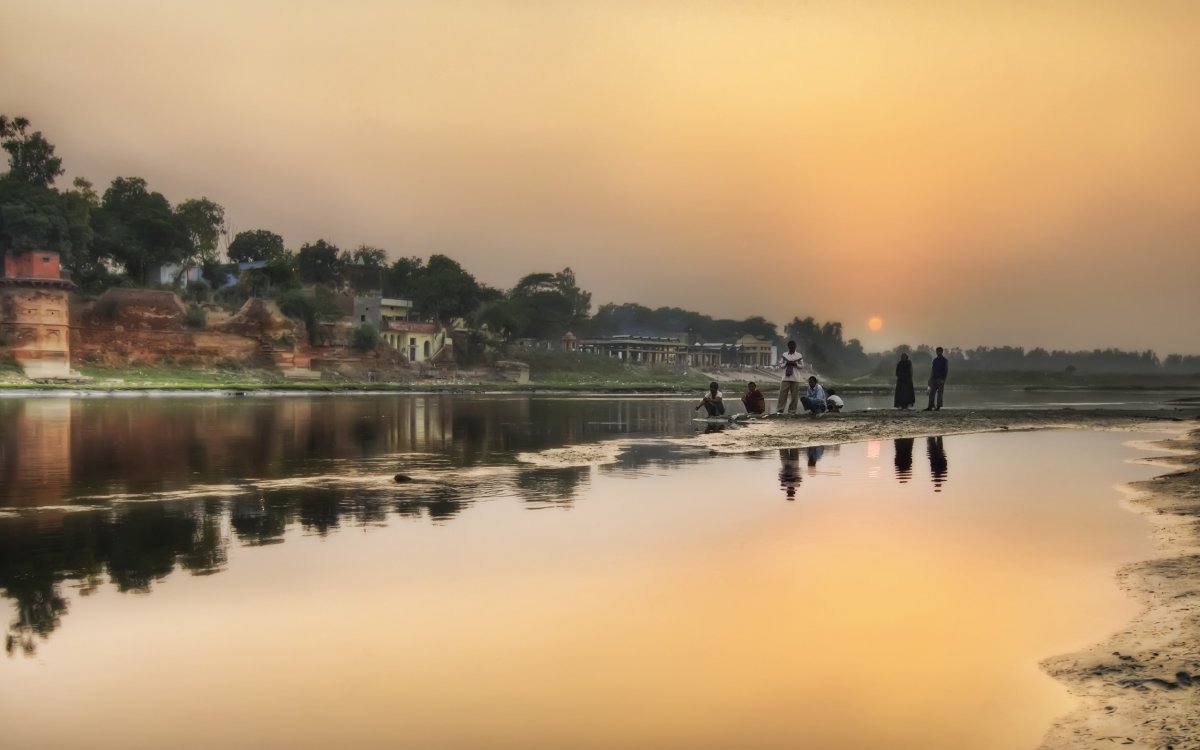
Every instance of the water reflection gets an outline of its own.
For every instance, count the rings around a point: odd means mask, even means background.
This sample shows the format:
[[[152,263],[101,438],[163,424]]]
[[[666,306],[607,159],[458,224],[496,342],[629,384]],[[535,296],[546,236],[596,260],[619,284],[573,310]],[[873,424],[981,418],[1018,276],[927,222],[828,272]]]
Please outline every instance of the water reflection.
[[[927,452],[929,460],[931,476],[935,492],[940,492],[943,485],[948,479],[948,461],[946,455],[942,436],[928,437],[926,441]]]
[[[239,478],[269,479],[320,473],[332,462],[383,456],[434,456],[444,466],[456,468],[510,464],[517,453],[621,436],[690,434],[692,425],[685,401],[665,399],[563,399],[516,396],[458,396],[445,394],[347,397],[201,398],[126,399],[66,398],[0,399],[0,508],[49,506],[90,496],[172,491]]]
[[[779,455],[781,466],[779,474],[780,484],[785,493],[787,500],[794,500],[798,488],[802,480],[800,473],[800,449],[796,448],[779,449]]]
[[[894,462],[896,477],[900,483],[907,483],[911,477],[913,460],[913,456],[914,438],[898,438],[894,440]]]
[[[638,444],[632,470],[533,465],[457,467],[404,456],[413,484],[395,485],[380,456],[331,462],[320,476],[251,482],[233,495],[130,502],[73,513],[52,509],[0,518],[0,584],[8,595],[23,589],[10,649],[59,627],[37,659],[0,659],[0,701],[6,740],[15,747],[417,747],[442,750],[503,745],[537,750],[572,746],[582,736],[595,747],[817,747],[939,750],[1033,746],[1050,718],[1069,709],[1069,698],[1035,664],[1056,647],[1108,631],[1135,608],[1111,582],[1112,567],[1149,552],[1140,529],[1116,502],[1096,503],[1096,491],[1129,477],[1118,435],[1033,434],[948,437],[958,457],[955,503],[924,481],[902,485],[886,472],[887,455],[862,443],[814,452],[817,471],[809,473],[807,449],[711,459],[699,450],[685,471],[668,474],[670,448]],[[804,503],[778,503],[780,478],[804,474]],[[1031,495],[1011,465],[1027,459],[1044,492]],[[127,597],[104,585],[110,565],[130,592],[153,590],[153,596]],[[558,501],[571,512],[525,512]],[[139,720],[113,723],[133,710]]]

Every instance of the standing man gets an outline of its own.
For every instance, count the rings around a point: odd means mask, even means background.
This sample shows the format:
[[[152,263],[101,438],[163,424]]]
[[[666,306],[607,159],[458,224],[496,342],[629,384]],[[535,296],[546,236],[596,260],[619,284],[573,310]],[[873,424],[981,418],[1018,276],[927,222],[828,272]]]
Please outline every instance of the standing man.
[[[784,373],[781,383],[776,412],[782,414],[786,403],[788,407],[788,413],[795,415],[801,378],[800,372],[804,365],[803,357],[796,349],[796,344],[795,340],[788,340],[787,345],[787,351],[782,354],[777,366],[783,367]]]
[[[924,411],[941,410],[943,403],[943,394],[945,383],[948,377],[948,362],[944,355],[942,347],[936,347],[936,357],[933,359],[929,384],[929,395],[928,404]]]
[[[827,410],[827,395],[815,376],[808,377],[808,388],[805,395],[800,398],[804,411],[810,413],[810,416],[816,416],[823,413]]]

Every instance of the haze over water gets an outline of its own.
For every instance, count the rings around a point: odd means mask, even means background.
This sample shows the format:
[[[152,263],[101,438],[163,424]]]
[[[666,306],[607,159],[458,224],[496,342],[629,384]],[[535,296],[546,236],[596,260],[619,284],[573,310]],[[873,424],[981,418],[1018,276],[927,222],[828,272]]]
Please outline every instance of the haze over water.
[[[7,493],[0,523],[0,589],[45,631],[0,664],[0,717],[14,746],[173,747],[681,748],[774,747],[1010,748],[1034,745],[1051,720],[1071,707],[1063,689],[1038,670],[1038,660],[1098,639],[1136,610],[1112,581],[1116,565],[1150,555],[1145,523],[1121,507],[1114,483],[1148,476],[1156,470],[1129,465],[1128,434],[1092,432],[949,436],[714,457],[689,444],[691,405],[676,399],[565,399],[516,397],[368,396],[354,397],[0,400],[5,464]],[[575,448],[613,461],[599,466],[553,464],[557,448]],[[391,478],[400,469],[419,481],[399,486]]]

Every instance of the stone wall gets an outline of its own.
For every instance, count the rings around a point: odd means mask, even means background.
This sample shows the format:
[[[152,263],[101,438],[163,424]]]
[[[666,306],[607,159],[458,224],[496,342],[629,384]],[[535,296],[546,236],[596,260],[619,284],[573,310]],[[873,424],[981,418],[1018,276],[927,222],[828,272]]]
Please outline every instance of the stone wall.
[[[274,358],[266,345],[280,337],[279,331],[292,331],[296,325],[283,316],[243,316],[240,312],[219,328],[192,329],[187,323],[187,309],[173,292],[126,289],[111,289],[93,302],[76,305],[72,309],[71,345],[74,361],[116,367],[137,363],[159,364],[172,362],[197,366],[210,366],[227,361],[250,366],[272,366]]]

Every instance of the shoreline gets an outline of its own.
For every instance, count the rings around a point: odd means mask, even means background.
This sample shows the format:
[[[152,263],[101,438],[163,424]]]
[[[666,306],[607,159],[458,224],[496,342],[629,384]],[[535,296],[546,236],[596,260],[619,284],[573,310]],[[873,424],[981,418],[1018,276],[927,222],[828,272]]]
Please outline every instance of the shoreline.
[[[1200,748],[1200,416],[1192,409],[1111,411],[1058,409],[1041,411],[955,410],[931,414],[874,414],[871,420],[852,413],[833,418],[801,419],[767,423],[776,429],[701,434],[688,440],[722,454],[878,439],[1052,429],[1160,430],[1168,424],[1176,434],[1135,446],[1154,453],[1136,462],[1161,467],[1166,473],[1117,488],[1128,492],[1121,505],[1148,518],[1156,557],[1123,566],[1115,575],[1118,587],[1141,604],[1141,612],[1110,636],[1075,652],[1047,657],[1039,665],[1080,702],[1074,710],[1053,720],[1037,750],[1086,750],[1118,744],[1140,750]]]
[[[1122,567],[1116,574],[1119,587],[1143,606],[1134,619],[1104,640],[1074,652],[1047,658],[1040,665],[1080,702],[1077,708],[1053,722],[1038,750],[1082,750],[1112,743],[1142,750],[1200,747],[1200,428],[1189,428],[1186,432],[1141,446],[1158,454],[1138,461],[1162,467],[1169,472],[1124,486],[1132,492],[1125,504],[1152,522],[1151,540],[1159,556]]]

